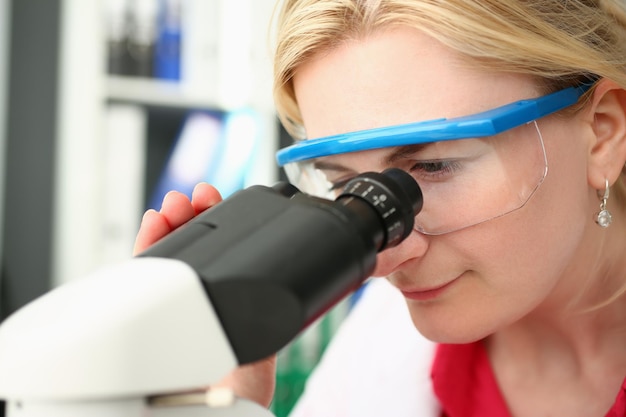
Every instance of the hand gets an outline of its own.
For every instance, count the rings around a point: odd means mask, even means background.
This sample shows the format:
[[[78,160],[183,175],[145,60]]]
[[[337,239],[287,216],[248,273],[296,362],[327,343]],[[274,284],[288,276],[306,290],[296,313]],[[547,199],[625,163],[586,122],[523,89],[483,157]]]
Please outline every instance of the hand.
[[[210,185],[205,183],[200,183],[194,188],[191,200],[184,194],[174,191],[169,192],[164,198],[160,211],[148,210],[144,215],[135,242],[133,253],[138,254],[160,239],[198,214],[220,202],[222,198],[218,191]],[[268,358],[255,363],[239,367],[215,386],[231,388],[237,396],[255,401],[265,407],[269,407],[275,388],[275,378],[276,354]]]
[[[265,359],[249,364],[238,367],[217,384],[212,385],[212,387],[226,387],[232,389],[237,396],[241,398],[245,398],[256,402],[266,408],[269,408],[274,394],[276,381],[276,364],[277,356],[273,355]]]
[[[200,183],[194,188],[191,201],[186,195],[176,191],[170,191],[164,198],[160,211],[149,209],[144,215],[135,242],[133,253],[135,256],[169,233],[203,211],[213,206],[222,200],[221,196],[215,188],[208,184],[204,183]]]

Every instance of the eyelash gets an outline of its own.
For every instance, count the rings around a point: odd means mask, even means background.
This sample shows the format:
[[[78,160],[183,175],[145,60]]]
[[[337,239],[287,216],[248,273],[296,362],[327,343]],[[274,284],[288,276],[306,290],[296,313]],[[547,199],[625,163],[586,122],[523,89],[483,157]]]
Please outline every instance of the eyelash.
[[[458,161],[452,160],[434,160],[430,161],[426,160],[427,161],[418,161],[408,170],[413,174],[419,173],[419,178],[424,179],[435,180],[456,172],[461,169],[461,165]],[[354,177],[352,176],[335,182],[334,181],[328,191],[333,192],[333,191],[342,190],[345,185]]]
[[[331,186],[328,191],[330,192],[334,192],[338,190],[343,190],[344,186],[352,179],[355,177],[353,176],[339,181],[333,182]]]
[[[430,161],[419,161],[410,168],[410,173],[418,173],[422,177],[428,179],[439,179],[447,175],[452,174],[460,170],[461,165],[458,161],[452,160],[434,160]]]

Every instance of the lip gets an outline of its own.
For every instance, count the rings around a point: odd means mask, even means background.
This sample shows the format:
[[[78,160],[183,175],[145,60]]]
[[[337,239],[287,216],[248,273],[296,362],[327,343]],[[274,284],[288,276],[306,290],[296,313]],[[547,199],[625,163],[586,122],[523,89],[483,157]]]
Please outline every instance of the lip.
[[[458,277],[451,281],[438,287],[434,287],[429,289],[421,290],[401,290],[401,291],[405,298],[418,301],[426,301],[434,299],[441,295],[455,283],[458,279]]]

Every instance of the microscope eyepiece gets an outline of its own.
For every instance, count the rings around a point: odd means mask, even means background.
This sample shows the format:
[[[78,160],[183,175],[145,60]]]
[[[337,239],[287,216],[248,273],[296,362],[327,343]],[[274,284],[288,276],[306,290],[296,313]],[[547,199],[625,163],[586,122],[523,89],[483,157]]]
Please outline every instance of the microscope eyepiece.
[[[414,223],[414,219],[421,209],[423,202],[421,189],[411,175],[399,168],[391,168],[381,173],[369,172],[358,175],[347,183],[343,191],[336,200],[348,206],[356,205],[355,200],[365,202],[377,213],[384,232],[384,240],[378,244],[378,251],[397,245],[411,233]]]

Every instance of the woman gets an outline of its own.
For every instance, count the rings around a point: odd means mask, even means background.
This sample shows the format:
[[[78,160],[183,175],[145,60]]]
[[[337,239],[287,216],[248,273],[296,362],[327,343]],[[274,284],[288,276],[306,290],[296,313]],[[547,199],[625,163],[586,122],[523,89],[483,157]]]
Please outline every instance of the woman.
[[[399,166],[415,176],[424,193],[424,209],[416,218],[415,232],[398,246],[379,254],[375,276],[383,276],[404,295],[413,324],[419,333],[438,344],[432,368],[432,389],[444,416],[626,416],[626,251],[623,171],[626,160],[626,10],[622,1],[402,0],[286,0],[280,16],[275,64],[275,95],[278,112],[286,128],[297,139],[307,139],[278,155],[294,182],[308,192],[332,192],[357,173]],[[214,190],[203,184],[190,202],[174,192],[165,198],[161,212],[147,212],[137,239],[138,251],[220,199]],[[272,384],[248,385],[257,400],[268,402]],[[248,369],[257,379],[269,376]],[[363,401],[376,394],[363,392]],[[270,391],[260,392],[258,386],[270,387]]]

